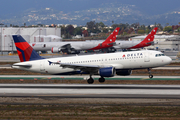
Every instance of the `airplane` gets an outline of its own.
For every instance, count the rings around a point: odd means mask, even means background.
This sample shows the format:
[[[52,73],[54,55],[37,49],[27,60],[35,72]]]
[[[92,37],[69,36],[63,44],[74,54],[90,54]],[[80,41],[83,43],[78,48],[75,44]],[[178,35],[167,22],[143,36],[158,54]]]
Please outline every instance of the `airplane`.
[[[30,43],[31,46],[37,51],[50,51],[53,53],[57,53],[62,51],[64,54],[65,52],[69,54],[73,53],[78,54],[79,54],[81,50],[97,50],[102,49],[103,52],[115,52],[117,48],[118,49],[135,49],[144,47],[152,45],[154,45],[154,36],[156,33],[158,28],[156,27],[152,30],[148,36],[142,41],[116,41],[116,39],[118,32],[120,28],[118,26],[111,35],[104,41],[101,40],[97,41],[92,41],[74,42],[42,42]],[[112,42],[111,40],[112,37]]]
[[[155,27],[146,37],[143,41],[116,41],[116,42],[113,47],[116,49],[135,49],[144,47],[148,46],[153,45],[155,44],[153,40],[154,40],[154,36],[156,33],[158,29],[158,27]]]
[[[88,83],[91,84],[94,82],[92,75],[100,75],[99,82],[105,82],[105,77],[112,77],[116,75],[120,75],[124,76],[131,75],[132,71],[132,70],[139,69],[148,69],[149,74],[149,78],[153,78],[153,75],[151,73],[151,68],[163,66],[169,64],[172,60],[170,57],[166,56],[161,52],[160,51],[146,50],[139,51],[121,52],[111,53],[99,54],[87,55],[77,56],[79,55],[67,57],[49,58],[46,59],[38,55],[34,49],[24,40],[22,36],[18,35],[13,35],[14,42],[19,56],[20,62],[12,65],[12,68],[20,69],[29,71],[49,74],[56,75],[62,75],[83,74],[88,74],[91,76],[87,80]]]
[[[117,36],[120,28],[118,26],[108,37],[105,41],[81,41],[71,42],[73,41],[69,42],[40,42],[30,43],[30,44],[34,50],[39,51],[52,51],[52,53],[57,53],[63,51],[61,52],[66,53],[70,54],[72,53],[76,54],[79,54],[81,50],[95,50],[102,49],[110,47],[112,47],[115,42]]]

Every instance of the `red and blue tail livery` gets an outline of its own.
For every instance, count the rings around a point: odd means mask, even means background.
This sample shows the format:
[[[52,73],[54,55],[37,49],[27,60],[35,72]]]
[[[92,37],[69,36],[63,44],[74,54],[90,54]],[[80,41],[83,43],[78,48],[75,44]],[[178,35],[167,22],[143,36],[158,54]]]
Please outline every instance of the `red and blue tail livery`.
[[[33,49],[29,44],[30,43],[27,43],[21,35],[13,35],[14,42],[19,56],[20,61],[22,62],[36,60],[41,59],[45,59],[42,57],[38,55],[40,54],[36,54],[38,53],[34,50]]]

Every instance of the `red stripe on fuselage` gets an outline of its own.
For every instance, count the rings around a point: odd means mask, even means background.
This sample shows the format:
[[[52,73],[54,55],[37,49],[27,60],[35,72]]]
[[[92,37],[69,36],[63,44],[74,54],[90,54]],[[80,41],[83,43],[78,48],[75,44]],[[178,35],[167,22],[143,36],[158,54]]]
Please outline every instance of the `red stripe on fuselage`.
[[[101,44],[99,44],[99,45],[93,48],[89,49],[90,50],[95,50],[102,49],[110,47],[114,46],[113,45]]]

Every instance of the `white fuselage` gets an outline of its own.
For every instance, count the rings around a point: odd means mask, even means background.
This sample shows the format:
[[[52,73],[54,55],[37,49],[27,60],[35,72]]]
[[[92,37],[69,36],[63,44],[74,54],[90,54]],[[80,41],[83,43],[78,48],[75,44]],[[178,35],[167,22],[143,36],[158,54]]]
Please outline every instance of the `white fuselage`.
[[[71,45],[71,47],[77,50],[88,50],[93,48],[97,46],[104,41],[102,40],[94,40],[92,41],[85,41],[69,42],[40,42],[30,43],[30,44],[34,50],[39,51],[51,51],[52,48],[55,47],[61,48],[63,46],[69,44]],[[127,49],[132,47],[140,43],[142,41],[116,41],[115,43],[117,44],[113,45],[114,48],[119,49]]]
[[[127,49],[132,47],[140,43],[142,41],[116,41],[116,43],[113,47],[117,49]]]
[[[80,73],[80,69],[64,68],[60,67],[60,64],[52,64],[50,65],[48,61],[55,62],[60,61],[60,63],[65,63],[71,65],[71,64],[75,65],[79,65],[90,66],[97,65],[101,68],[108,67],[113,67],[117,70],[118,69],[122,69],[120,70],[126,69],[124,70],[131,69],[129,70],[137,69],[150,68],[162,66],[169,64],[171,62],[171,58],[167,57],[169,56],[164,56],[163,53],[159,52],[160,51],[143,50],[143,51],[123,52],[112,53],[102,54],[86,55],[80,56],[62,57],[56,58],[46,59],[17,63],[12,66],[14,68],[26,70],[36,72],[52,74],[60,74],[60,75],[73,73],[75,72]],[[25,65],[23,64],[27,65],[28,64],[33,66],[29,68],[19,66],[21,65]]]
[[[40,42],[30,43],[30,47],[31,45],[33,49],[37,51],[51,51],[52,48],[55,47],[61,48],[63,46],[69,44],[71,45],[71,47],[77,50],[88,50],[93,48],[97,46],[99,46],[97,45],[103,42],[101,41],[77,41],[75,42]]]

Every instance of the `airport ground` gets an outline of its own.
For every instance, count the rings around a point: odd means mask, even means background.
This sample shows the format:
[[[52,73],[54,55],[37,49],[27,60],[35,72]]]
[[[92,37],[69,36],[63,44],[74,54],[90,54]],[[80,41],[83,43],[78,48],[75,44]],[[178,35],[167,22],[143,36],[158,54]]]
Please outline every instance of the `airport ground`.
[[[118,98],[118,97],[113,98],[109,97],[89,97],[85,98],[71,97],[58,97],[54,95],[44,96],[30,96],[24,97],[20,96],[8,97],[1,95],[0,98],[0,119],[49,119],[78,120],[85,119],[89,120],[96,119],[100,120],[133,119],[163,119],[167,120],[174,119],[180,119],[180,99],[176,98],[177,99],[171,98],[157,98],[149,97],[141,98],[132,97],[126,98],[128,97],[122,97]],[[180,80],[175,80],[170,78],[168,79],[155,80],[135,79],[113,80],[108,80],[102,85],[111,84],[129,84],[135,85],[139,84],[146,85],[152,84],[151,85],[161,84],[159,85],[180,85]],[[0,83],[12,83],[25,84],[23,83],[44,84],[88,84],[85,80],[53,80],[47,79],[41,80],[27,79],[29,80],[15,79],[0,79]],[[30,72],[20,70],[8,69],[4,68],[0,70],[0,75],[4,75],[8,76],[13,75],[42,75],[42,74]],[[155,69],[151,69],[154,76],[180,76],[180,69],[175,69],[172,70],[168,69],[164,69],[159,70]],[[148,73],[147,70],[133,70],[133,76],[137,76],[144,75],[148,77]],[[11,63],[2,62],[4,63],[0,63],[1,66],[6,66]],[[180,66],[180,63],[172,63],[171,66]],[[94,84],[100,84],[96,79]],[[179,91],[179,89],[176,90]]]

